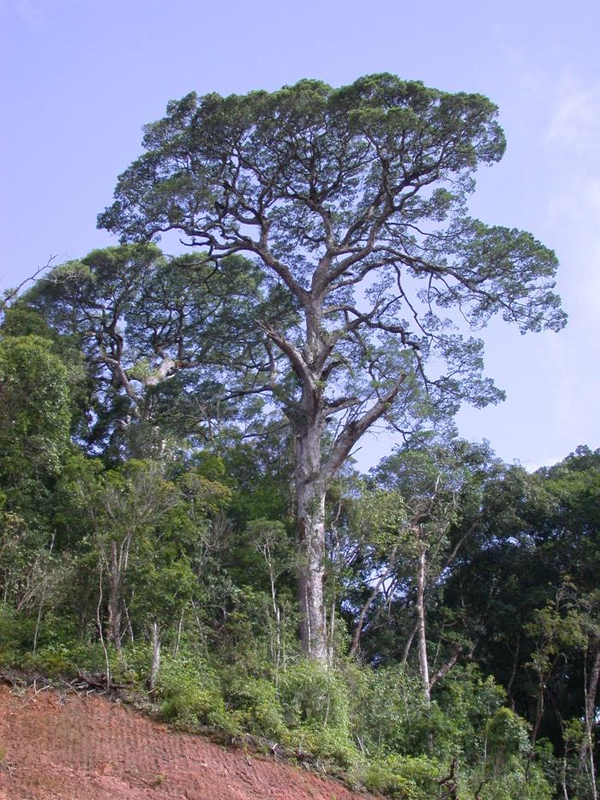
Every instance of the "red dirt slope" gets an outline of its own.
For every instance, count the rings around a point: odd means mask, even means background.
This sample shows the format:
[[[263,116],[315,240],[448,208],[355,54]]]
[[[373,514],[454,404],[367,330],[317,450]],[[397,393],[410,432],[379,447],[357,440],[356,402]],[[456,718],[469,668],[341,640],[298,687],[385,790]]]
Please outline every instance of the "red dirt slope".
[[[98,696],[60,695],[50,690],[18,696],[0,686],[0,798],[10,800],[65,798],[72,800],[144,799],[245,800],[260,798],[280,798],[286,800],[364,800],[366,796],[353,793],[334,780],[321,778],[306,771],[238,750],[220,747],[197,736],[177,733],[127,708]]]

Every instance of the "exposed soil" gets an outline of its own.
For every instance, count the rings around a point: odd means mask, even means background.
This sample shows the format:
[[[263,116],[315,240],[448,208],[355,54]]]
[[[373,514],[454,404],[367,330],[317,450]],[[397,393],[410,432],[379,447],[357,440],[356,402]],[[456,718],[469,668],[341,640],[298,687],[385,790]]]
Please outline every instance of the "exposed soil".
[[[238,749],[221,747],[195,735],[175,732],[127,707],[94,694],[60,694],[52,690],[16,694],[7,687],[0,686],[0,798],[10,800],[30,800],[42,798],[67,798],[71,800],[91,800],[159,798],[199,800],[245,800],[260,798],[279,798],[287,800],[366,800],[367,796],[354,793],[332,779],[323,778],[301,768],[278,763],[272,759]]]

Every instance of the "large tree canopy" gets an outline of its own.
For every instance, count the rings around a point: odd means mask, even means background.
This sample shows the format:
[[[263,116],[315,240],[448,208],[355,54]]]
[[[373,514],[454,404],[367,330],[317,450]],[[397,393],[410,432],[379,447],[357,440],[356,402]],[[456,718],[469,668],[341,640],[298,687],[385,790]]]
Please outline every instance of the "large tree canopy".
[[[257,317],[267,352],[279,351],[286,359],[265,358],[260,386],[282,405],[296,436],[296,498],[301,559],[299,585],[305,650],[319,659],[326,656],[326,635],[323,608],[324,556],[324,497],[327,487],[362,434],[382,417],[404,429],[417,414],[455,411],[463,399],[481,406],[502,397],[491,381],[482,377],[481,343],[456,329],[460,319],[477,328],[497,313],[523,331],[559,330],[566,321],[553,291],[556,257],[530,234],[501,227],[489,227],[467,215],[466,202],[477,166],[501,159],[505,140],[496,119],[496,108],[487,98],[474,94],[449,94],[386,74],[368,76],[338,90],[311,79],[273,93],[254,92],[245,96],[189,95],[168,105],[166,117],[146,127],[144,153],[118,180],[115,203],[100,216],[99,224],[131,241],[146,241],[168,231],[178,231],[189,245],[199,247],[218,268],[233,254],[246,254],[288,292],[299,314],[280,321]]]

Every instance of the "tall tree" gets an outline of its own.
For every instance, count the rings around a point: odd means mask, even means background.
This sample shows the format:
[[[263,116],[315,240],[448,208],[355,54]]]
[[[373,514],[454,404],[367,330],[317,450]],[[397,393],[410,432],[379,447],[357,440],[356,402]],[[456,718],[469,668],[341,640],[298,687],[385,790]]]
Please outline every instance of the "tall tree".
[[[298,543],[301,551],[298,582],[304,652],[323,661],[327,654],[324,606],[325,492],[360,437],[380,419],[405,429],[417,411],[452,413],[464,399],[480,406],[499,400],[502,394],[482,375],[481,342],[457,332],[454,323],[464,317],[470,326],[483,326],[496,312],[524,331],[561,328],[565,320],[553,291],[556,257],[528,233],[488,226],[467,216],[466,197],[474,188],[473,174],[478,165],[499,161],[504,149],[504,136],[496,120],[496,107],[483,95],[446,93],[386,74],[363,77],[351,85],[336,89],[308,79],[273,93],[254,92],[244,96],[190,95],[169,104],[165,118],[147,126],[144,141],[146,152],[119,177],[114,204],[98,217],[100,226],[120,233],[126,241],[148,240],[168,231],[177,231],[217,266],[230,254],[246,253],[290,295],[299,313],[297,320],[257,319],[268,352],[277,351],[287,359],[283,370],[271,359],[262,384],[287,415],[295,436],[295,484]]]

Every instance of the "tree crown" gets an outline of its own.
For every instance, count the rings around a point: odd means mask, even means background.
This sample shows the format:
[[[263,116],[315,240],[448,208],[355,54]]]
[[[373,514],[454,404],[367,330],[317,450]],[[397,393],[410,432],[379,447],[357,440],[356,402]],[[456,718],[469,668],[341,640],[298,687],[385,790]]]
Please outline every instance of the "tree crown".
[[[343,410],[368,427],[394,404],[408,408],[419,382],[448,412],[464,398],[480,406],[502,397],[489,380],[481,379],[481,343],[454,332],[462,316],[473,327],[482,327],[496,312],[523,332],[562,328],[566,318],[553,291],[557,257],[527,232],[487,225],[468,216],[465,200],[474,187],[474,170],[501,159],[505,144],[495,105],[479,94],[446,93],[387,74],[366,76],[338,90],[316,80],[305,80],[272,93],[260,91],[241,96],[190,95],[168,104],[166,117],[145,127],[146,152],[119,177],[114,204],[98,217],[100,226],[119,232],[125,240],[149,240],[174,229],[184,236],[187,244],[201,247],[209,260],[219,265],[227,255],[245,253],[286,290],[302,313],[291,323],[259,322],[267,340],[286,356],[306,400],[306,389],[334,415]],[[425,373],[427,360],[448,365],[445,373],[435,379]],[[291,396],[289,381],[278,384],[271,374],[270,387],[276,396]]]

